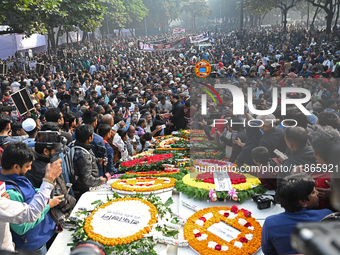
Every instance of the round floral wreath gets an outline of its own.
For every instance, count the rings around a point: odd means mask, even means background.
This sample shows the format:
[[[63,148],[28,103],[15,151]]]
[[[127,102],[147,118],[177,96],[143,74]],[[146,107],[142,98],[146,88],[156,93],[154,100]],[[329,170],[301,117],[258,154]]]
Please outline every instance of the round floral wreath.
[[[246,178],[246,182],[244,183],[236,184],[232,184],[232,188],[240,191],[243,190],[247,190],[252,189],[252,188],[261,184],[261,181],[253,176],[249,174],[243,174]],[[190,177],[190,174],[188,174],[184,176],[182,180],[184,184],[195,188],[208,190],[213,189],[215,189],[215,184],[208,183],[202,182],[198,182],[194,179]]]
[[[153,204],[148,201],[137,198],[130,198],[119,198],[111,201],[99,207],[95,210],[92,213],[85,221],[84,229],[89,238],[93,239],[93,240],[103,244],[104,245],[114,246],[115,245],[127,244],[137,240],[142,239],[144,235],[150,232],[154,224],[157,223],[158,218],[157,217],[158,213],[156,208]],[[148,225],[136,233],[132,235],[127,237],[117,238],[107,238],[97,233],[93,232],[92,222],[93,216],[98,210],[106,207],[116,202],[123,201],[133,201],[131,200],[139,201],[145,204],[150,208],[149,211],[151,215],[151,219],[149,220]]]
[[[133,175],[146,176],[150,175],[159,176],[168,175],[172,175],[180,173],[180,170],[165,170],[163,171],[156,171],[140,172],[135,172],[131,171],[126,173],[128,175]]]
[[[184,150],[187,148],[171,148],[170,145],[171,144],[175,142],[175,141],[179,141],[183,139],[183,138],[176,137],[173,137],[169,138],[160,142],[158,146],[157,150]]]
[[[192,129],[189,129],[180,131],[182,133],[187,135],[198,136],[205,136],[205,134],[204,130]]]
[[[137,170],[141,168],[145,168],[144,170],[146,171],[154,169],[155,166],[162,163],[162,161],[166,161],[172,158],[174,154],[169,153],[167,154],[159,154],[151,156],[135,159],[128,161],[122,162],[120,165],[122,171],[135,170]]]
[[[139,178],[135,178],[118,180],[112,183],[111,187],[116,190],[135,192],[146,192],[153,191],[170,188],[175,186],[176,179],[174,178],[162,177],[164,178],[150,177],[143,177]]]
[[[260,224],[251,216],[251,212],[244,209],[239,209],[235,204],[231,207],[210,207],[196,212],[188,219],[184,227],[184,237],[192,248],[201,254],[204,255],[225,254],[226,250],[230,254],[236,255],[253,254],[258,250],[261,245],[261,232],[262,228]],[[227,242],[206,229],[213,225],[222,221],[241,232],[236,238],[229,242]]]
[[[213,159],[198,159],[193,161],[193,165],[196,166],[202,167],[207,169],[210,167],[215,166],[216,170],[217,169],[216,166],[218,166],[222,168],[231,168],[231,167],[236,169],[237,164],[226,161]]]

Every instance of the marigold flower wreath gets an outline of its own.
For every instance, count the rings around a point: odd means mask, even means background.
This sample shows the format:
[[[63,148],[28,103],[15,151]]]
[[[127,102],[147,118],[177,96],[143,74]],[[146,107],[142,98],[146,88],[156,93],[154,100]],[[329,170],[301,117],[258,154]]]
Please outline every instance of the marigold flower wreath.
[[[201,200],[205,200],[211,198],[211,189],[216,193],[217,199],[222,201],[231,199],[237,202],[241,203],[246,200],[254,193],[265,193],[266,189],[261,185],[261,181],[253,176],[249,174],[240,174],[231,172],[230,174],[232,185],[233,191],[214,191],[215,185],[209,176],[198,178],[191,178],[190,173],[184,176],[181,181],[177,181],[175,185],[177,191],[182,192],[190,197]]]
[[[179,131],[179,135],[186,136],[190,136],[188,135],[195,137],[201,136],[205,136],[205,134],[204,130],[192,129],[187,129],[185,130],[181,130]]]
[[[114,182],[111,184],[111,188],[115,190],[134,192],[147,192],[160,190],[169,188],[174,187],[177,180],[173,178],[163,177],[141,177],[139,178],[135,178],[118,180]]]
[[[85,221],[84,229],[89,238],[90,238],[105,245],[113,246],[116,245],[127,244],[142,238],[146,234],[151,231],[152,227],[157,221],[157,210],[155,206],[147,200],[143,200],[138,198],[131,198],[125,197],[127,198],[119,198],[109,202],[101,206],[92,212],[92,213]],[[129,236],[116,238],[108,238],[99,234],[95,233],[93,230],[92,221],[94,216],[98,211],[107,207],[114,203],[120,202],[118,201],[138,201],[148,206],[151,217],[147,225],[135,233]]]
[[[253,254],[257,252],[261,245],[261,233],[262,227],[251,215],[250,211],[243,209],[239,209],[235,204],[231,207],[210,207],[196,212],[188,219],[184,227],[184,237],[188,242],[190,246],[200,254],[205,255],[226,254],[227,251],[229,254],[238,255]],[[212,225],[221,221],[240,231],[236,238],[228,242],[207,230]]]
[[[70,217],[67,223],[74,226],[73,241],[69,246],[74,247],[79,243],[90,239],[98,242],[104,245],[107,254],[134,255],[143,252],[147,252],[151,254],[155,254],[153,248],[157,241],[156,236],[161,236],[174,237],[178,231],[168,227],[162,222],[167,221],[176,224],[180,221],[176,216],[173,216],[170,207],[173,201],[170,197],[164,204],[160,198],[151,193],[148,197],[144,197],[140,194],[126,196],[122,198],[115,192],[112,198],[107,197],[108,202],[104,204],[101,200],[94,201],[91,205],[97,205],[95,210],[91,212],[87,211],[75,212],[76,217]],[[130,209],[132,202],[134,209],[139,209],[140,214],[134,215]],[[98,224],[98,218],[100,222],[104,216],[107,220],[107,224]],[[126,228],[118,227],[119,223],[126,223]],[[106,209],[105,208],[114,205],[114,210],[111,208]],[[142,213],[145,219],[139,217]],[[118,215],[112,214],[113,210]],[[117,228],[113,227],[118,223]]]
[[[162,141],[158,144],[157,150],[185,150],[190,149],[190,142],[187,140],[183,138],[176,137],[172,137]]]

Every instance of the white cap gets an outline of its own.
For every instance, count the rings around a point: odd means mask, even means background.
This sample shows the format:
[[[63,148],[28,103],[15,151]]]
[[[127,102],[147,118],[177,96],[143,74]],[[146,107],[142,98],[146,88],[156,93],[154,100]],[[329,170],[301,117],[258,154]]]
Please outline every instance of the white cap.
[[[170,84],[173,84],[175,82],[172,80],[171,79]]]
[[[134,90],[139,90],[138,87],[134,87]]]
[[[186,85],[182,85],[182,88],[187,89],[188,87]]]
[[[24,120],[22,124],[22,128],[27,132],[29,132],[33,131],[36,127],[36,123],[34,119],[30,118],[29,118],[25,120]]]
[[[113,88],[118,88],[118,85],[114,85]]]

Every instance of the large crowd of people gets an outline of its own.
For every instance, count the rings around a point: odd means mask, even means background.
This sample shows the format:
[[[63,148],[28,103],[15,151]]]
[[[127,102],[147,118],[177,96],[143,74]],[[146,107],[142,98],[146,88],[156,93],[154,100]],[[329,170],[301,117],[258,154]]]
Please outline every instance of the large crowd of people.
[[[284,254],[297,253],[290,245],[289,237],[295,225],[302,221],[319,221],[333,210],[330,200],[332,192],[332,180],[331,171],[316,172],[309,169],[317,167],[335,168],[332,157],[333,145],[340,143],[339,125],[340,107],[339,88],[340,66],[340,46],[338,33],[329,35],[322,31],[297,28],[285,33],[280,30],[243,30],[226,33],[205,31],[211,46],[200,50],[187,40],[186,48],[173,51],[146,52],[137,50],[137,38],[100,39],[81,46],[72,57],[66,58],[56,54],[35,54],[32,60],[45,65],[43,73],[16,65],[1,79],[0,123],[1,180],[6,182],[7,191],[0,199],[0,248],[7,250],[22,249],[45,254],[54,235],[62,230],[62,223],[70,214],[78,198],[92,187],[102,185],[107,181],[107,174],[119,174],[119,163],[138,153],[154,148],[156,137],[186,128],[203,129],[210,140],[218,139],[223,146],[224,157],[240,165],[252,166],[252,174],[257,175],[267,189],[276,190],[285,213],[267,219],[263,228],[262,249],[265,254]],[[216,89],[222,101],[222,106],[208,101],[208,115],[201,114],[201,91],[194,75],[194,65],[201,60],[209,61],[213,67],[211,83],[227,83],[237,85],[247,96],[247,89],[252,87],[254,107],[260,110],[271,109],[273,88],[289,87],[308,89],[313,97],[304,105],[311,115],[306,115],[293,105],[288,107],[286,116],[282,116],[280,106],[272,115],[254,116],[247,106],[243,115],[234,116],[232,94],[226,89]],[[34,108],[22,116],[14,109],[11,95],[24,87],[29,92]],[[231,120],[238,123],[256,118],[259,127],[224,124],[212,127],[211,118]],[[268,166],[286,167],[289,172],[260,171]],[[179,39],[180,35],[163,35],[167,41]],[[290,93],[289,98],[304,98],[302,93]],[[61,151],[69,160],[55,160]],[[162,36],[149,36],[140,40],[158,40]],[[65,173],[63,165],[72,170]],[[284,156],[276,154],[276,150],[283,152]],[[15,62],[13,57],[4,62]],[[282,124],[283,119],[291,120]],[[310,211],[305,208],[320,210]]]

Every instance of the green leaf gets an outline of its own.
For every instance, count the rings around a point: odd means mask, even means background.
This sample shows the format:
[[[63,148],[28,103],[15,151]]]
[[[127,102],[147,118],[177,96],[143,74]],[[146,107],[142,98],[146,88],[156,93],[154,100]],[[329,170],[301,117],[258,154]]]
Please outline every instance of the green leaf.
[[[170,205],[174,203],[174,202],[172,198],[173,197],[169,197],[168,199],[164,204],[165,207],[169,207]]]

